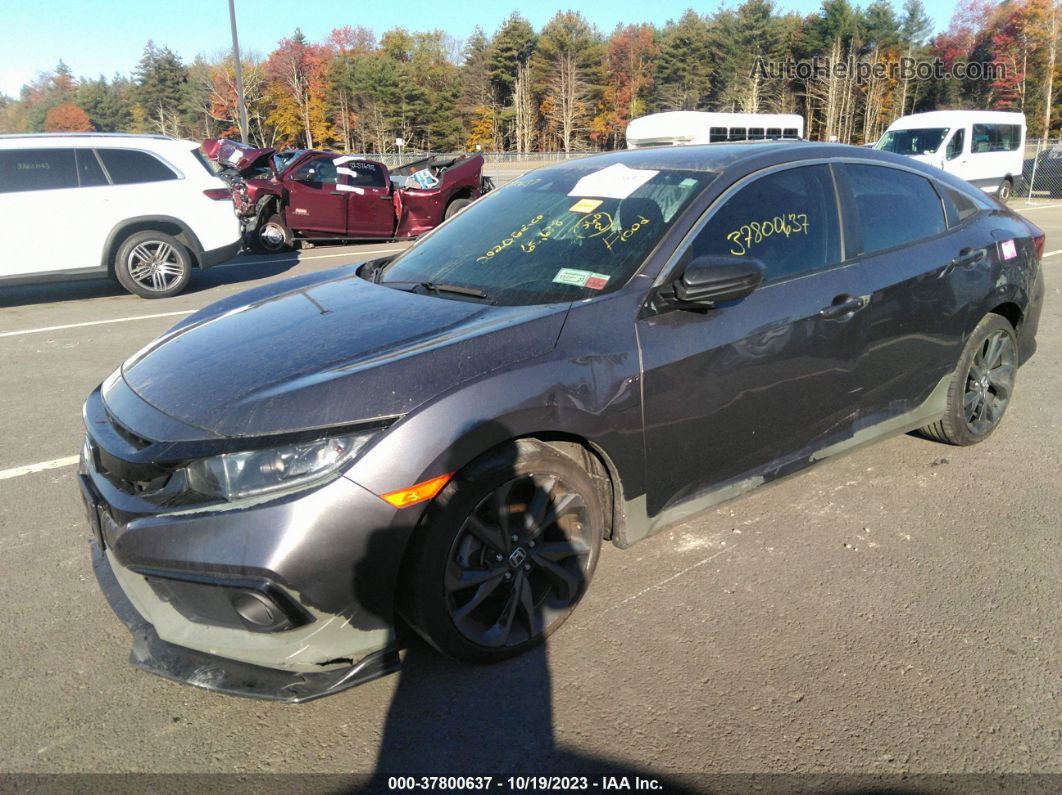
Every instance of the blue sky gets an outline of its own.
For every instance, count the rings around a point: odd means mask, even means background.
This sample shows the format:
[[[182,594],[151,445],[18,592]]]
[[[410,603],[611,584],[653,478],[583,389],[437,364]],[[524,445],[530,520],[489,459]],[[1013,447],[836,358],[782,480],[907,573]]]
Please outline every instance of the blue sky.
[[[178,52],[187,62],[199,53],[212,54],[229,47],[227,0],[185,0],[162,2],[54,0],[47,3],[9,2],[4,10],[3,61],[0,65],[0,92],[16,97],[20,87],[39,72],[51,70],[62,58],[78,76],[111,75],[132,70],[149,38]],[[463,40],[477,23],[491,34],[516,6],[493,0],[407,0],[403,2],[367,2],[343,4],[324,0],[235,0],[242,48],[265,53],[298,26],[312,39],[322,39],[332,27],[361,24],[379,33],[398,24],[413,29],[440,28]],[[659,24],[679,17],[690,5],[703,14],[723,5],[735,6],[737,2],[692,3],[688,0],[583,0],[578,3],[562,0],[519,9],[538,28],[560,8],[576,8],[605,32],[619,23],[647,21]],[[954,0],[925,2],[938,31],[946,26],[955,4]],[[809,14],[819,7],[821,0],[775,0],[779,10]]]

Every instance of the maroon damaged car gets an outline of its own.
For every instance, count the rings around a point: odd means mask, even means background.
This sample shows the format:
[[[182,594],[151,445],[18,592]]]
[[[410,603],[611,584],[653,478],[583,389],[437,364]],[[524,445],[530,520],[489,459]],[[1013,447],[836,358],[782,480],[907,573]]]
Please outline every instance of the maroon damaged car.
[[[232,187],[236,211],[245,227],[249,248],[259,253],[273,253],[291,247],[297,239],[314,241],[415,239],[468,205],[490,187],[490,180],[482,176],[483,156],[430,157],[390,170],[382,163],[356,156],[324,151],[259,148],[226,139],[206,139],[201,146],[208,157],[219,165],[221,175]]]

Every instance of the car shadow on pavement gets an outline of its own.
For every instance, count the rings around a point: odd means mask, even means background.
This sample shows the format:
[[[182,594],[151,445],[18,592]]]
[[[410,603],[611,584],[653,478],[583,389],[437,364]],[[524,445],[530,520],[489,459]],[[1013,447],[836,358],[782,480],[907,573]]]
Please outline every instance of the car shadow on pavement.
[[[273,255],[268,258],[251,255],[241,255],[228,263],[204,270],[194,269],[189,284],[177,297],[206,291],[219,287],[269,278],[283,274],[298,265],[298,252],[292,252],[282,255]],[[9,286],[0,286],[0,308],[129,295],[117,282],[106,278]],[[149,311],[148,307],[165,307],[169,303],[167,299],[156,299],[139,302]]]
[[[386,717],[375,768],[369,780],[355,791],[376,793],[396,791],[393,776],[493,776],[490,792],[521,791],[528,787],[509,784],[509,777],[587,777],[586,789],[599,789],[603,777],[628,777],[633,787],[634,777],[659,781],[666,792],[692,792],[674,781],[666,781],[660,775],[632,767],[622,761],[595,757],[558,746],[555,731],[552,676],[545,642],[515,657],[488,665],[465,664],[446,658],[400,621],[400,639],[406,649],[395,692]],[[520,528],[525,514],[533,512],[537,496],[545,497],[547,507],[556,504],[536,483],[531,491],[509,498],[509,528]],[[368,590],[379,556],[369,555],[353,576]],[[552,533],[549,537],[550,559],[566,560],[561,542]],[[595,745],[607,745],[612,726],[595,725]],[[359,600],[374,613],[390,612],[389,608],[372,602],[371,595],[363,591]],[[468,547],[456,544],[449,561],[468,554]],[[506,438],[505,429],[490,422],[483,427],[493,427],[494,438]],[[428,532],[433,514],[429,511],[417,532]],[[382,547],[389,547],[388,530],[373,540]],[[514,608],[512,625],[517,627],[526,613]],[[492,593],[471,615],[486,608],[491,609]],[[580,573],[574,586],[579,593],[587,586]],[[547,536],[544,530],[538,540],[544,555]],[[531,789],[553,791],[556,787],[530,785]],[[516,459],[516,446],[501,447]],[[484,624],[493,623],[495,612],[486,613]],[[470,599],[453,590],[447,598]],[[504,466],[495,483],[505,483]],[[504,621],[502,607],[494,629]],[[406,570],[398,582],[407,582],[410,575]],[[460,469],[456,454],[451,469]],[[547,508],[541,516],[557,516]],[[515,479],[522,476],[513,469],[509,474]],[[592,714],[585,717],[594,726]]]

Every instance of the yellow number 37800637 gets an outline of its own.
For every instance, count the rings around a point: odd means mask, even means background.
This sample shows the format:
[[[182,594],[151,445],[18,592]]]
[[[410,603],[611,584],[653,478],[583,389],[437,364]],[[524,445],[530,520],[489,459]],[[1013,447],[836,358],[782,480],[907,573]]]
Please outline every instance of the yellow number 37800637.
[[[726,238],[733,244],[730,254],[740,256],[746,254],[752,247],[770,237],[775,236],[783,236],[787,238],[799,234],[807,235],[809,227],[808,218],[805,213],[785,213],[765,220],[749,222],[727,234]]]

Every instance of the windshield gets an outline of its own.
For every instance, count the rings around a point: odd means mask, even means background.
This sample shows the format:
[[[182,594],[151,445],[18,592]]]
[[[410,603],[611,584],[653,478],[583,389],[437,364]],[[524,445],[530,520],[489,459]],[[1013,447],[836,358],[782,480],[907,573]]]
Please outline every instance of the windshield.
[[[874,148],[903,155],[920,155],[936,153],[950,128],[924,128],[920,129],[897,130],[887,131]]]
[[[295,158],[300,156],[308,150],[299,149],[297,150],[286,150],[272,155],[275,171],[279,173],[284,170],[285,165],[293,161]]]
[[[467,208],[424,240],[402,254],[385,269],[378,281],[403,289],[416,285],[453,286],[475,290],[492,303],[510,305],[572,301],[618,289],[635,274],[658,241],[691,200],[717,176],[713,172],[633,169],[618,163],[599,169],[584,164],[545,169],[526,175]]]

